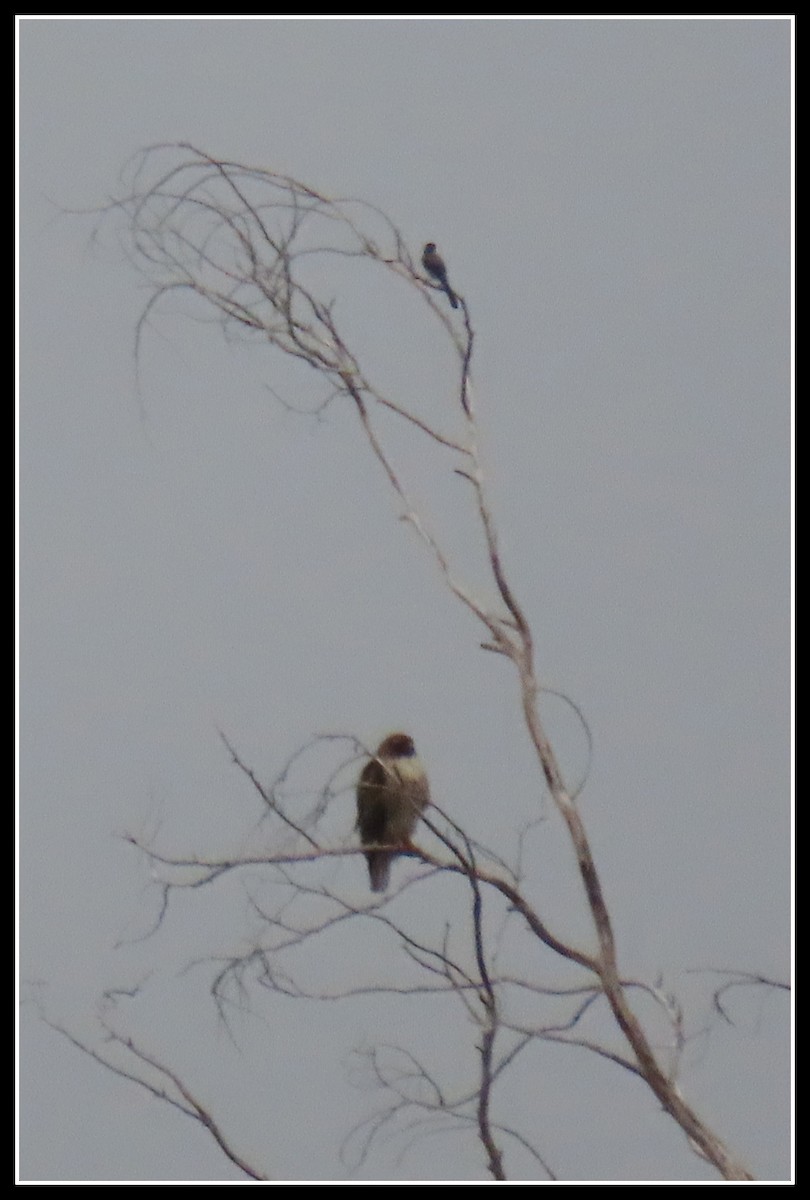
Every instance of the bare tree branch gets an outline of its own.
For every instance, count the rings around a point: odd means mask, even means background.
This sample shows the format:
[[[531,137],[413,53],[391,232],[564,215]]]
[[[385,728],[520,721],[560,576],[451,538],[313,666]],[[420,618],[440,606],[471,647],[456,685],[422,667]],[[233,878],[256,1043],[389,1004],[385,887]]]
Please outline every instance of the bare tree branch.
[[[129,1037],[123,1037],[101,1020],[108,1044],[119,1046],[129,1053],[142,1065],[152,1069],[160,1082],[156,1082],[136,1073],[134,1068],[122,1066],[78,1037],[68,1029],[43,1015],[43,1020],[78,1049],[117,1076],[136,1084],[205,1128],[226,1156],[248,1177],[257,1180],[266,1180],[270,1177],[259,1172],[238,1154],[207,1107],[193,1095],[177,1074],[140,1047]],[[177,1095],[172,1095],[171,1088],[175,1089]]]

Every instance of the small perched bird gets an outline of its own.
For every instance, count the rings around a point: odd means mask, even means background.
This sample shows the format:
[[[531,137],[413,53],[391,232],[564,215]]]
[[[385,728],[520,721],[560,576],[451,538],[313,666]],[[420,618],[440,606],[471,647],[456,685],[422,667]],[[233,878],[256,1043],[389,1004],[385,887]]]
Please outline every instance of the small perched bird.
[[[406,734],[398,732],[389,735],[379,744],[375,755],[363,768],[357,785],[357,827],[363,845],[390,845],[408,848],[412,834],[424,809],[429,803],[429,784],[423,766],[416,754],[413,740]],[[383,892],[388,885],[391,862],[396,856],[397,850],[374,849],[365,853],[372,892]]]
[[[429,242],[424,247],[422,257],[422,264],[428,274],[439,283],[447,295],[451,305],[454,309],[458,308],[458,300],[449,283],[445,263],[437,251],[435,243]]]

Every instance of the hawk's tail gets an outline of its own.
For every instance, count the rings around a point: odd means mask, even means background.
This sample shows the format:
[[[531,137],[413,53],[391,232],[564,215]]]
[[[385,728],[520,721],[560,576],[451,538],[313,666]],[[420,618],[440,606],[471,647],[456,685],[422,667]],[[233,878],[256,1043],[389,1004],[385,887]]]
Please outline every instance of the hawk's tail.
[[[366,854],[369,872],[371,891],[376,892],[385,891],[388,885],[392,855],[386,851],[372,851]]]

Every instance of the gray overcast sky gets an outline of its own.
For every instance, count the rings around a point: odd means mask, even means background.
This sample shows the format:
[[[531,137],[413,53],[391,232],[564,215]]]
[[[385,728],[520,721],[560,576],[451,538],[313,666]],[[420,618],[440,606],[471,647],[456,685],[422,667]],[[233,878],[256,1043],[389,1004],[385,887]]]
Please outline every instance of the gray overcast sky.
[[[286,172],[329,194],[368,199],[398,223],[413,250],[437,241],[477,329],[475,379],[482,441],[506,565],[535,629],[540,680],[573,696],[593,727],[594,761],[581,803],[614,918],[623,970],[677,991],[688,1012],[683,1092],[760,1179],[789,1177],[789,1019],[784,993],[738,992],[731,1003],[733,1027],[712,1016],[710,967],[741,968],[785,980],[789,962],[789,372],[790,24],[788,20],[274,21],[23,19],[20,24],[21,348],[21,980],[49,1015],[91,1040],[100,993],[147,980],[140,998],[118,1012],[121,1022],[207,1102],[243,1154],[275,1179],[349,1179],[340,1140],[379,1098],[353,1085],[352,1048],[380,1041],[422,1048],[461,1086],[475,1070],[475,1032],[457,1012],[376,998],[325,1007],[257,995],[229,1041],[213,1012],[204,957],[245,951],[253,926],[240,885],[179,896],[158,936],[138,942],[158,904],[147,866],[117,834],[152,835],[167,853],[219,854],[263,837],[255,798],[216,737],[220,727],[265,781],[315,731],[348,731],[373,742],[386,728],[408,728],[429,768],[435,797],[480,840],[509,855],[520,823],[547,809],[506,662],[479,651],[480,631],[444,591],[345,414],[331,408],[317,424],[283,410],[267,388],[305,406],[319,399],[308,374],[291,372],[269,349],[225,344],[215,324],[189,320],[177,301],[154,313],[142,347],[140,399],[134,381],[133,330],[148,293],[118,248],[114,221],[91,241],[92,220],[59,211],[96,206],[115,193],[124,161],[150,143],[188,141],[213,154]],[[27,1180],[241,1180],[200,1128],[79,1053],[22,1005],[20,1178]],[[580,1051],[540,1046],[499,1098],[503,1119],[521,1124],[562,1180],[714,1179],[639,1083]],[[330,279],[365,355],[406,404],[417,399],[459,432],[447,345],[419,302],[385,273]],[[527,888],[552,927],[587,944],[590,937],[561,831],[550,816],[526,850]],[[485,1164],[472,1136],[386,1144],[356,1175],[362,1179],[482,1179]],[[455,476],[439,484],[407,440],[395,444],[474,588],[488,587]],[[361,981],[397,968],[397,949],[347,935],[324,945],[319,978]],[[582,738],[565,708],[548,700],[543,709],[571,777],[584,768]],[[463,896],[441,878],[424,909],[431,932],[463,913]],[[365,886],[361,861],[351,858],[319,877]],[[512,1177],[533,1178],[532,1160],[511,1149]],[[334,825],[346,837],[354,819],[349,792]],[[539,978],[567,979],[549,956],[538,961]]]

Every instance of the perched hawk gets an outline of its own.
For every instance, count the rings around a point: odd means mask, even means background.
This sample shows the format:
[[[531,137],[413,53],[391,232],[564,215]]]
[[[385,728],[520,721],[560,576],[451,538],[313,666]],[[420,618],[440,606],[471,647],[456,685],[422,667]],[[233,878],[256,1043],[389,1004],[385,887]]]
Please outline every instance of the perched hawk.
[[[437,251],[435,243],[429,242],[424,247],[422,257],[422,264],[428,274],[439,283],[447,295],[450,303],[454,309],[458,308],[458,300],[449,283],[445,263]]]
[[[422,812],[429,802],[429,784],[423,767],[410,736],[399,732],[388,735],[379,745],[375,755],[362,770],[357,786],[357,827],[363,845],[389,845],[406,849]],[[396,857],[396,850],[375,849],[366,852],[371,890],[378,893],[388,886],[391,861]]]

